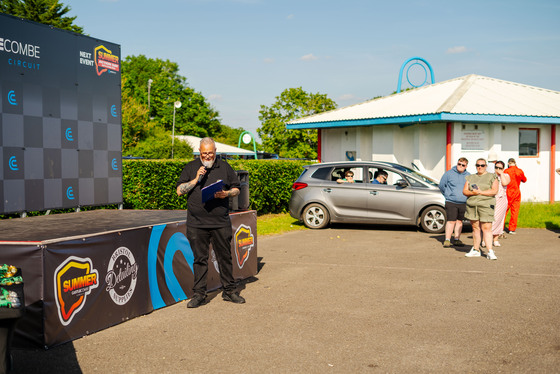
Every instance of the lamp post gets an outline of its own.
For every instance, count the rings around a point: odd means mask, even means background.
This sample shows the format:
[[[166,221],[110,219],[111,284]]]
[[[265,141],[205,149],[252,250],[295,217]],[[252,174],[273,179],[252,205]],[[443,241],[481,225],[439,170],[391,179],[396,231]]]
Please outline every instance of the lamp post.
[[[175,117],[176,109],[180,108],[182,104],[180,101],[176,101],[174,102],[173,111],[173,119],[172,138],[172,144],[171,157],[173,160],[174,156],[174,142],[175,124]]]
[[[151,85],[153,81],[152,79],[148,79],[148,114],[150,119],[152,119],[152,117],[150,117],[150,97]]]

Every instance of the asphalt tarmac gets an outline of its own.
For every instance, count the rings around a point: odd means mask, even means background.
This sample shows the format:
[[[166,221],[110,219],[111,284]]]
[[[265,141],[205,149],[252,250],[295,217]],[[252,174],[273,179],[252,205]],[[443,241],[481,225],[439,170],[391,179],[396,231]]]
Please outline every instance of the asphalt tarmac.
[[[461,238],[469,245],[462,248],[442,248],[442,235],[430,235],[411,228],[370,226],[336,226],[326,230],[308,230],[258,238],[259,273],[256,277],[240,284],[241,293],[248,303],[239,305],[222,301],[220,293],[213,293],[208,303],[196,309],[187,309],[185,301],[46,351],[13,351],[15,373],[396,373],[560,373],[560,239],[558,231],[520,228],[515,236],[508,236],[496,250],[498,261],[464,257],[473,241],[469,232]]]

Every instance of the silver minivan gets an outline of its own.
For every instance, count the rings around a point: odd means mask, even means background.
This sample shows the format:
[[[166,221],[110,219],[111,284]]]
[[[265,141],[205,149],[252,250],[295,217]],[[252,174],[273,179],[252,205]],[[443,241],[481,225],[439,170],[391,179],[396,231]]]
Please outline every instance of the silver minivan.
[[[386,162],[349,161],[341,162],[320,163],[304,166],[304,171],[293,185],[289,207],[291,216],[302,221],[308,228],[317,229],[324,228],[330,223],[358,223],[412,225],[421,226],[427,233],[440,233],[444,231],[446,221],[445,200],[436,181],[410,168],[398,164]],[[353,180],[344,176],[353,174]]]

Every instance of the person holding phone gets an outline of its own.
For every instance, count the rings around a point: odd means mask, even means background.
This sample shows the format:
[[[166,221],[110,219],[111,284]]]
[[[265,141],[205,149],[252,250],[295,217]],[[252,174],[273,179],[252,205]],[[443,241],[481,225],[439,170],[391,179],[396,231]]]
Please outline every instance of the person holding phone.
[[[481,243],[481,231],[487,246],[488,252],[486,257],[491,260],[497,260],[492,245],[493,241],[492,228],[492,223],[494,220],[495,196],[498,192],[498,180],[495,174],[486,172],[487,164],[485,159],[481,158],[476,161],[476,167],[477,173],[465,177],[466,181],[463,189],[463,193],[467,198],[465,218],[470,220],[472,227],[474,244],[470,251],[464,256],[469,257],[481,257],[480,247]]]

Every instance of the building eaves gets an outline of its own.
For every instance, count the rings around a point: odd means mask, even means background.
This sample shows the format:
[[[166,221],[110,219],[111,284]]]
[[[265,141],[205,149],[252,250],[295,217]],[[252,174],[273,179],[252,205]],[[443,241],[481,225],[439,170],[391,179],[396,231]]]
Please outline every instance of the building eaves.
[[[528,123],[557,123],[560,116],[560,92],[525,85],[472,74],[393,95],[291,121],[287,124],[288,129],[395,124],[407,125],[418,122],[447,121],[451,118],[459,118],[463,121],[481,122]]]

